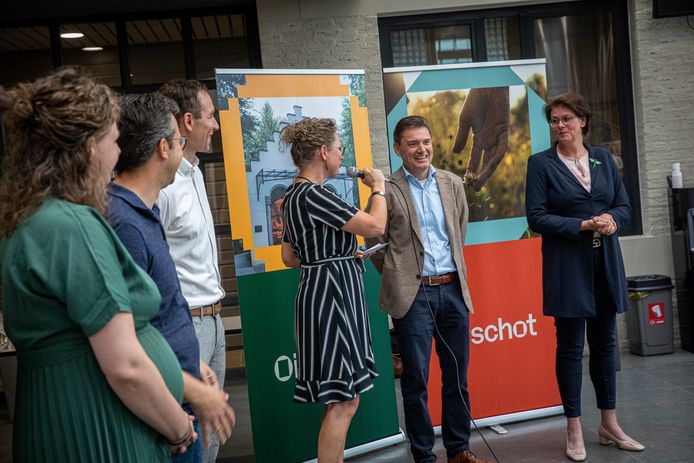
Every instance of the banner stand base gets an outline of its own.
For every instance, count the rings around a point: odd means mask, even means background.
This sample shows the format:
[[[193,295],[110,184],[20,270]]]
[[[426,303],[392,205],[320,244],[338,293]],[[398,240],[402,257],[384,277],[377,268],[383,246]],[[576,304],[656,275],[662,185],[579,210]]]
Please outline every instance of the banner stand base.
[[[406,440],[405,434],[403,430],[399,428],[399,433],[394,435],[373,441],[357,446],[345,449],[344,456],[345,459],[367,453],[376,450],[400,443]],[[317,463],[317,459],[310,459],[302,463]]]
[[[560,405],[555,406],[532,410],[501,415],[477,419],[476,422],[478,427],[490,427],[503,424],[529,420],[538,418],[563,414],[563,407]],[[435,436],[441,436],[441,426],[434,426]]]
[[[495,424],[490,426],[490,429],[500,435],[507,434],[508,432],[504,427],[498,424]]]

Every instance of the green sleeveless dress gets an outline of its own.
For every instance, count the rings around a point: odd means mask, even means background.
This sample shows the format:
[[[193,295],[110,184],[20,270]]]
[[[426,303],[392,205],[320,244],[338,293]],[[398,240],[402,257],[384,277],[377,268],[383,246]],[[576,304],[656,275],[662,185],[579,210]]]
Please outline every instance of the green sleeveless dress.
[[[182,373],[177,359],[164,338],[148,322],[159,310],[160,296],[155,283],[133,261],[109,225],[94,209],[60,200],[49,199],[8,237],[0,241],[0,274],[3,284],[5,329],[17,349],[18,369],[13,448],[14,462],[134,462],[171,461],[166,440],[129,411],[110,387],[95,358],[88,339],[108,323],[117,312],[129,312],[133,314],[137,336],[145,351],[158,368],[172,394],[180,403],[183,397]]]

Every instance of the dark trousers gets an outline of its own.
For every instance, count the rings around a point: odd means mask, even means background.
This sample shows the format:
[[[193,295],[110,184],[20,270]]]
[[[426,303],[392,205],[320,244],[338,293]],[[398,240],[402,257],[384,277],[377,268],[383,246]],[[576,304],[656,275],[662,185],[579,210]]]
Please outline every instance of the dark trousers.
[[[557,346],[556,355],[556,375],[565,415],[567,417],[581,417],[581,407],[582,361],[584,346],[584,338],[587,338],[589,349],[589,372],[595,391],[598,408],[608,410],[615,409],[616,403],[616,312],[612,304],[606,284],[601,248],[597,248],[594,252],[594,288],[596,316],[585,318],[573,318],[555,317]]]
[[[445,285],[421,287],[411,307],[403,318],[393,320],[402,358],[403,370],[401,385],[407,432],[415,462],[436,462],[436,456],[432,451],[436,439],[427,406],[428,394],[427,390],[432,338],[436,340],[436,352],[439,357],[442,376],[442,434],[444,445],[450,457],[469,448],[470,426],[470,416],[462,402],[458,386],[459,381],[463,397],[469,408],[467,377],[469,357],[469,315],[461,294],[460,282],[454,282]],[[457,364],[446,347],[444,341],[452,350],[457,360]],[[438,327],[438,332],[434,324],[434,318]]]

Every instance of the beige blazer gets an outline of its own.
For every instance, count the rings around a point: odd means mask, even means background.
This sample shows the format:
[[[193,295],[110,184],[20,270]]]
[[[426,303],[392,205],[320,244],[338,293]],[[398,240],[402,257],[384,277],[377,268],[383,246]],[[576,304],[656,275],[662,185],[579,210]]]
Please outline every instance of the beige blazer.
[[[366,239],[367,246],[387,241],[391,244],[372,256],[373,263],[382,276],[380,292],[380,307],[394,318],[402,318],[409,310],[419,289],[424,257],[424,247],[418,218],[408,182],[401,167],[391,177],[386,183],[386,196],[388,211],[386,230],[383,237]],[[462,296],[469,311],[474,312],[467,284],[465,263],[463,259],[463,248],[466,232],[468,216],[468,208],[463,183],[459,176],[438,168],[435,177],[441,198],[454,260],[461,284]]]

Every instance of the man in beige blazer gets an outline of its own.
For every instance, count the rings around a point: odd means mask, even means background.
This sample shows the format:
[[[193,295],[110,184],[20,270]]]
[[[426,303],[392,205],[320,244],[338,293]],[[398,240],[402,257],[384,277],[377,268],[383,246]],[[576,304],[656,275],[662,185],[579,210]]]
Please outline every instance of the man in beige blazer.
[[[415,463],[434,463],[437,458],[433,451],[435,436],[427,406],[427,386],[432,339],[436,339],[436,347],[442,374],[442,435],[449,462],[462,463],[485,463],[469,451],[470,423],[467,377],[469,354],[469,315],[473,310],[467,283],[463,249],[468,217],[468,209],[462,180],[459,176],[431,166],[433,147],[428,122],[420,116],[409,116],[399,121],[394,130],[394,148],[404,165],[392,175],[385,191],[388,207],[388,221],[383,238],[366,240],[369,246],[386,241],[389,245],[371,257],[381,276],[380,307],[392,316],[403,364],[401,384],[407,431]]]

